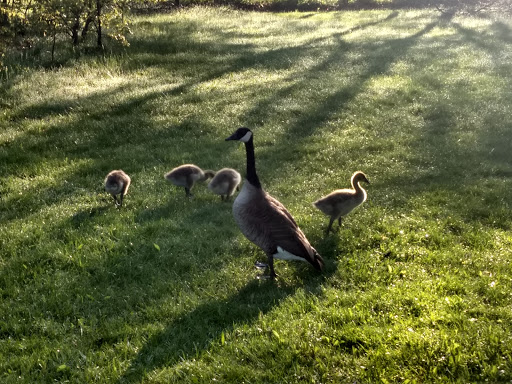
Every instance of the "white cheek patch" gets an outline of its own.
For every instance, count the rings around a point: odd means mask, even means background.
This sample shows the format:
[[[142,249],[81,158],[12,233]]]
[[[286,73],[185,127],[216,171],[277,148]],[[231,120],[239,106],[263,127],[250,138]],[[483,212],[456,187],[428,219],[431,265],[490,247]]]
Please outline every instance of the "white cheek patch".
[[[274,254],[273,257],[282,260],[291,260],[306,261],[306,259],[302,257],[297,256],[289,252],[278,246],[277,249],[277,253]]]
[[[241,141],[245,143],[247,143],[250,139],[252,136],[252,132],[247,132],[243,137],[238,140]]]

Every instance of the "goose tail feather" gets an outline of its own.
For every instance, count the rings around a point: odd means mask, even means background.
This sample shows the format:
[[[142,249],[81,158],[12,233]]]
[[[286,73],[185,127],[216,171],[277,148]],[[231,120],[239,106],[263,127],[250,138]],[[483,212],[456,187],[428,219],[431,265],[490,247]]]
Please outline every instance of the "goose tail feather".
[[[317,270],[322,271],[324,266],[324,262],[322,257],[313,247],[313,255],[311,263]]]

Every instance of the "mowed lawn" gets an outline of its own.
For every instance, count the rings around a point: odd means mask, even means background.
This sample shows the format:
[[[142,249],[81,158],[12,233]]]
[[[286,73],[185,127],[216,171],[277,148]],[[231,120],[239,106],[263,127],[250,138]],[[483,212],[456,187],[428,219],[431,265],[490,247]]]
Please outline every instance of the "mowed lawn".
[[[12,65],[8,80],[2,78],[0,100],[0,383],[341,383],[510,382],[512,378],[512,148],[512,22],[492,16],[444,15],[434,10],[366,11],[334,13],[254,13],[223,9],[193,8],[170,14],[135,17],[129,47],[109,49],[104,58],[85,55],[54,70],[31,65],[48,59],[47,48]],[[223,140],[242,124],[254,130],[257,169],[264,188],[284,204],[327,263],[322,275],[306,264],[276,261],[277,281],[257,279],[256,261],[265,261],[264,253],[243,237],[231,216],[231,205],[197,184],[192,200],[162,177],[177,164],[194,163],[205,169],[235,168],[245,173],[244,146]],[[310,204],[334,189],[348,187],[352,172],[362,169],[369,178],[368,201],[344,220],[338,233],[323,236],[329,219]],[[103,179],[111,169],[123,169],[133,180],[121,210],[103,190]]]

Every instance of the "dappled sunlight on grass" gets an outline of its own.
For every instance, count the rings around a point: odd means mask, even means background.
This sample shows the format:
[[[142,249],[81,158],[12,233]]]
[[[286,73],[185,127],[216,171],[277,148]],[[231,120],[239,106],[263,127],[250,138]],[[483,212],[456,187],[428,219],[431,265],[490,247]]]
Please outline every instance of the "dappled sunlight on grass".
[[[257,13],[199,7],[165,15],[135,17],[129,47],[114,49],[103,59],[85,56],[52,71],[21,65],[0,93],[0,162],[0,314],[0,375],[8,382],[60,381],[81,382],[360,382],[508,381],[512,376],[510,356],[511,282],[509,262],[511,239],[510,76],[511,24],[497,19],[443,15],[433,10],[288,13]],[[232,218],[230,204],[209,193],[204,183],[194,186],[194,199],[164,180],[163,174],[181,163],[195,163],[205,169],[229,167],[245,171],[244,146],[229,145],[223,141],[240,124],[253,128],[258,173],[265,189],[284,203],[327,264],[322,275],[305,265],[276,261],[277,282],[258,280],[254,262],[266,256],[240,234]],[[362,170],[369,176],[368,201],[344,219],[338,232],[324,236],[328,219],[310,204],[333,189],[348,188],[353,171]],[[103,179],[111,169],[124,169],[133,180],[121,210],[103,190]]]

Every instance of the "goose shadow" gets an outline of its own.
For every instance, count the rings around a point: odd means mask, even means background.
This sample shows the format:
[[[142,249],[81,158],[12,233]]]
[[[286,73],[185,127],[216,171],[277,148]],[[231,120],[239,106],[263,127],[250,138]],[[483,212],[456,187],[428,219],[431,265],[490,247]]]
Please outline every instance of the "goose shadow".
[[[117,383],[131,383],[144,382],[146,374],[160,368],[171,367],[185,360],[193,358],[200,358],[202,352],[221,342],[222,335],[232,331],[241,324],[249,325],[255,322],[260,316],[265,314],[277,307],[287,298],[291,296],[297,291],[298,287],[294,285],[288,285],[283,281],[261,280],[255,279],[243,287],[237,292],[229,297],[209,301],[173,320],[160,332],[151,337],[137,354]],[[297,271],[299,278],[303,278],[308,290],[315,293],[325,280],[334,272],[334,268],[328,268],[326,272],[316,276],[310,268],[301,268]],[[194,323],[194,327],[189,326]]]
[[[95,207],[91,209],[87,209],[81,210],[72,215],[69,220],[69,224],[75,229],[82,227],[83,225],[87,223],[95,217],[103,214],[112,208],[113,202],[112,204]]]

